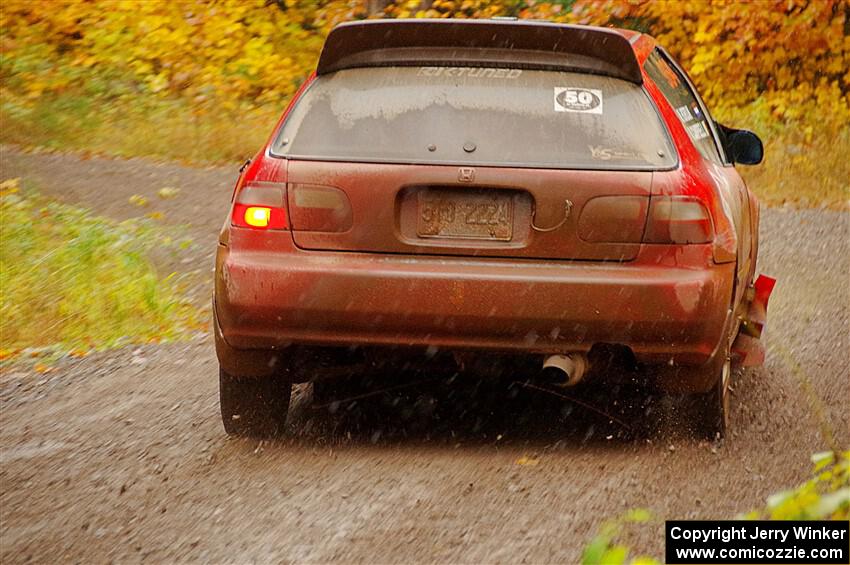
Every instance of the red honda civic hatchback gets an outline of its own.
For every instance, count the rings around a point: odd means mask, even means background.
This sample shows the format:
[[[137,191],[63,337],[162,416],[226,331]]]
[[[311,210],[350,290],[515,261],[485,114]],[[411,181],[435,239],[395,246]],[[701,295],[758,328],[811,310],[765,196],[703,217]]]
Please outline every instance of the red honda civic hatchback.
[[[763,145],[753,133],[716,124],[686,74],[650,36],[632,31],[525,21],[485,20],[373,20],[339,25],[329,34],[316,69],[290,103],[265,146],[240,174],[218,245],[214,298],[215,341],[220,367],[220,405],[227,433],[271,436],[284,428],[293,383],[316,381],[383,359],[429,362],[438,353],[461,361],[477,356],[533,360],[570,386],[591,375],[598,359],[613,352],[634,362],[661,391],[693,395],[700,429],[712,438],[726,431],[731,363],[759,364],[764,352],[758,341],[773,280],[754,276],[758,245],[759,206],[733,165],[760,163]]]

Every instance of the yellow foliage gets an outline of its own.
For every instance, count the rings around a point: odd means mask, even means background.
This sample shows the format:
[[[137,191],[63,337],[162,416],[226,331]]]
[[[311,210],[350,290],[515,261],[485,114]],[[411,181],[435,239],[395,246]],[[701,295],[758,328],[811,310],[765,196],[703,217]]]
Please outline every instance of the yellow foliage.
[[[850,122],[850,36],[844,32],[850,8],[847,0],[761,0],[757,3],[734,0],[657,0],[650,2],[622,0],[575,0],[570,11],[562,11],[559,4],[531,3],[520,13],[524,17],[539,17],[575,23],[622,26],[651,33],[685,67],[709,105],[719,114],[763,98],[771,107],[776,118],[787,120],[803,119],[806,112],[817,112],[846,123]]]
[[[72,0],[5,0],[0,20],[4,58],[12,59],[3,72],[32,99],[50,91],[61,91],[69,87],[77,77],[97,75],[101,80],[88,85],[109,95],[123,91],[132,96],[136,90],[159,95],[177,94],[193,98],[200,104],[212,100],[229,102],[248,101],[252,104],[278,102],[292,94],[314,65],[322,43],[322,34],[302,24],[308,11],[294,6],[285,12],[263,0],[231,0],[194,2],[136,1],[107,2]]]
[[[847,145],[850,134],[850,35],[848,29],[850,0],[654,0],[226,0],[4,0],[0,16],[0,109],[4,123],[2,141],[101,150],[126,154],[147,153],[195,160],[238,159],[250,154],[268,133],[269,124],[313,69],[327,32],[339,22],[370,17],[367,5],[383,17],[480,18],[506,16],[629,28],[650,33],[688,70],[717,119],[733,126],[753,128],[766,139],[768,150],[764,193],[773,190],[777,201],[785,200],[783,183],[799,187],[801,182],[824,194],[830,205],[847,205],[846,158],[835,158],[839,171],[824,173],[824,149]],[[122,127],[131,127],[137,135],[129,137]],[[794,155],[786,160],[781,152],[787,148]]]
[[[281,106],[313,69],[325,35],[336,22],[367,17],[365,0],[198,0],[191,2],[116,0],[5,0],[0,15],[3,87],[29,100],[83,85],[95,95],[148,95],[189,97],[198,107],[198,112],[272,102]],[[559,2],[463,0],[395,0],[384,7],[384,17],[487,17],[506,15],[600,25],[618,25],[650,32],[676,56],[693,77],[710,106],[721,112],[764,98],[777,118],[794,120],[816,107],[850,121],[850,36],[844,32],[850,7],[846,0],[764,0],[758,3],[727,0],[661,0],[649,2],[630,0],[563,0]]]

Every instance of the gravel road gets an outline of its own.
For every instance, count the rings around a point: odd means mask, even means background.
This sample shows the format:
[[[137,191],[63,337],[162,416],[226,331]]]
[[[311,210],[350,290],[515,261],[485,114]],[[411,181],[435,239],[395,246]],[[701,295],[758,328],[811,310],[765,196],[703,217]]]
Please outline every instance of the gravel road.
[[[735,375],[731,436],[719,443],[699,442],[680,432],[661,407],[649,411],[660,423],[648,437],[625,437],[615,425],[578,405],[533,391],[471,381],[421,386],[391,399],[384,394],[333,410],[312,405],[309,385],[297,389],[287,438],[272,442],[226,438],[217,409],[217,367],[211,340],[116,350],[60,362],[55,371],[41,375],[18,365],[0,372],[0,561],[229,562],[577,562],[583,546],[605,520],[637,506],[650,509],[657,520],[629,532],[633,549],[662,556],[664,518],[722,518],[761,505],[768,494],[806,480],[811,453],[827,448],[828,434],[838,446],[850,447],[850,334],[850,213],[819,210],[764,209],[762,215],[760,270],[779,279],[771,304],[766,366]],[[170,223],[185,223],[197,244],[182,267],[204,274],[211,269],[215,239],[227,205],[237,167],[197,169],[145,161],[28,154],[4,146],[0,179],[23,177],[45,193],[119,219],[159,210]],[[159,200],[154,193],[164,185],[181,189],[176,199]],[[142,210],[127,201],[133,193],[148,196],[151,206]],[[610,409],[629,393],[613,391],[603,399]],[[200,301],[209,297],[209,276],[195,289]]]

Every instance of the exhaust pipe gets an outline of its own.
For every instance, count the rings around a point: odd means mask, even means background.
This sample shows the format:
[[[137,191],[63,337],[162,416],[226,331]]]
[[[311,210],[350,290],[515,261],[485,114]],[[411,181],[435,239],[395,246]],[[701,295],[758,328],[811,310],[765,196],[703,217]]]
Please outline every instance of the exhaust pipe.
[[[584,376],[589,366],[586,356],[582,354],[575,354],[571,355],[552,355],[545,358],[542,369],[556,377],[554,380],[559,386],[568,387],[574,386],[580,382]]]

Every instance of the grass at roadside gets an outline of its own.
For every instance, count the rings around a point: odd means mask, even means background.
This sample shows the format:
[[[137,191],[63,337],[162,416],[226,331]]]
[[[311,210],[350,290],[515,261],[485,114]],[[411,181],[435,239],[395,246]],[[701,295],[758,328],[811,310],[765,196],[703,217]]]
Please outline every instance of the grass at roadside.
[[[199,313],[183,295],[179,277],[175,274],[161,276],[146,255],[155,247],[178,247],[163,231],[148,221],[134,220],[121,223],[93,215],[87,210],[59,203],[20,187],[19,179],[9,179],[0,184],[0,327],[0,359],[14,358],[24,348],[79,352],[127,344],[178,339],[204,327]]]
[[[31,103],[7,96],[0,108],[0,142],[58,150],[77,150],[124,157],[150,156],[199,164],[238,162],[253,155],[269,134],[287,101],[281,100],[279,104],[235,109],[215,109],[191,105],[187,100],[138,96],[113,98],[99,102],[82,94],[68,93],[57,96],[43,96]],[[835,209],[847,209],[850,205],[850,155],[850,126],[835,118],[812,111],[803,119],[785,123],[771,117],[769,110],[758,102],[717,117],[732,126],[754,130],[764,139],[766,150],[765,162],[759,166],[738,168],[764,205],[782,205],[788,203],[800,207],[823,206]]]
[[[37,147],[58,150],[75,150],[122,157],[150,156],[196,164],[238,162],[252,156],[270,134],[279,112],[279,108],[206,110],[200,106],[193,106],[184,100],[152,97],[117,97],[99,100],[80,93],[70,93],[60,96],[45,96],[31,102],[7,96],[0,105],[0,141],[27,147]]]
[[[830,451],[812,455],[813,473],[811,478],[797,487],[779,492],[768,497],[765,508],[751,511],[737,518],[747,520],[847,520],[850,515],[850,451],[836,452]],[[594,565],[602,563],[609,565],[660,565],[660,561],[648,556],[629,557],[631,551],[623,542],[624,535],[630,530],[653,520],[649,512],[643,509],[635,509],[627,512],[619,518],[607,521],[596,536],[585,546],[582,559],[582,565]]]

